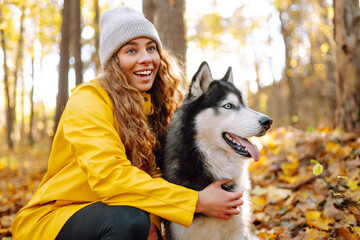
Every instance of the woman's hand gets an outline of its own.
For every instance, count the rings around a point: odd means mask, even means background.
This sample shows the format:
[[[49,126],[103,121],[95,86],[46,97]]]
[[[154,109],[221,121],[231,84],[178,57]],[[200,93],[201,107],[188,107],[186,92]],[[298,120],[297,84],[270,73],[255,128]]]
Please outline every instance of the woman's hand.
[[[243,201],[241,198],[243,194],[240,192],[228,192],[222,189],[221,186],[231,181],[232,180],[226,179],[228,180],[222,180],[214,182],[209,185],[201,191],[199,191],[199,195],[198,200],[196,207],[196,212],[200,212],[210,217],[215,217],[225,219],[229,219],[231,215],[238,215],[240,212],[237,207],[242,205]]]

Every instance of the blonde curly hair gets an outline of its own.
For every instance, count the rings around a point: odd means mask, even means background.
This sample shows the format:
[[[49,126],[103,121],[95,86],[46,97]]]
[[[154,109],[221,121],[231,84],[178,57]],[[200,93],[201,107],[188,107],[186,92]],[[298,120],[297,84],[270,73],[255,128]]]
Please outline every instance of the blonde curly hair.
[[[164,139],[171,117],[178,106],[178,103],[184,98],[178,87],[181,82],[185,80],[183,75],[179,68],[179,64],[171,54],[165,49],[158,49],[160,57],[160,65],[152,88],[147,92],[151,94],[152,109],[148,116],[143,110],[143,106],[144,100],[139,90],[132,86],[118,64],[116,55],[113,56],[104,67],[103,71],[103,75],[99,80],[100,85],[107,91],[112,101],[116,117],[119,127],[119,135],[125,147],[127,157],[133,165],[145,171],[153,176],[158,173],[156,166],[156,156],[158,156],[161,149],[161,144]]]

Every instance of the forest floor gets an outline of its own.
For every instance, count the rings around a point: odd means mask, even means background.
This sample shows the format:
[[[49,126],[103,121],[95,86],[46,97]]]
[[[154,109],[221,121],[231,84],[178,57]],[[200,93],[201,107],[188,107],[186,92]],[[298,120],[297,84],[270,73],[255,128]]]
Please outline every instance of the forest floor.
[[[253,231],[261,239],[271,240],[280,239],[360,239],[360,138],[356,138],[353,133],[346,133],[326,127],[321,129],[316,129],[311,132],[301,131],[290,128],[279,128],[272,131],[263,137],[251,140],[262,146],[260,162],[255,163],[251,160],[250,169],[253,188],[251,196],[253,211]],[[0,240],[12,240],[9,229],[17,211],[27,203],[35,191],[45,173],[48,153],[48,148],[41,148],[10,151],[0,150]],[[323,166],[324,170],[320,176],[314,175],[313,170],[315,164],[310,161],[315,160]]]

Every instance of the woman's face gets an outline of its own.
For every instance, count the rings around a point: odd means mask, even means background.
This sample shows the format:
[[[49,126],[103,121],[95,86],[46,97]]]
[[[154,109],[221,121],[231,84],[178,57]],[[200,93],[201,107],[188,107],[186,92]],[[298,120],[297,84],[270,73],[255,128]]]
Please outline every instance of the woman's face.
[[[156,43],[152,40],[148,38],[142,37],[130,41],[120,48],[120,49],[116,54],[119,60],[120,67],[123,71],[130,82],[132,86],[133,86],[140,91],[144,92],[150,90],[154,82],[160,63],[160,56],[157,49]]]

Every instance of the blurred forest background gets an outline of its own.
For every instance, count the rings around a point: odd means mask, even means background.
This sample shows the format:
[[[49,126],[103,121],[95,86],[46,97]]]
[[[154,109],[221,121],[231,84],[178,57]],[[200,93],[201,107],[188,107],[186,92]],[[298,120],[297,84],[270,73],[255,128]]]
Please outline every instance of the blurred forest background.
[[[90,1],[70,0],[0,0],[0,217],[0,239],[10,235],[8,229],[17,210],[26,204],[43,176],[53,135],[72,88],[95,77],[99,69],[98,49],[99,45],[99,17],[104,10],[124,4],[141,11],[157,28],[163,42],[184,64],[184,70],[190,80],[202,61],[208,61],[215,77],[220,78],[229,65],[234,69],[235,83],[248,97],[249,106],[274,118],[274,127],[268,138],[261,141],[267,164],[253,166],[254,184],[264,189],[270,186],[269,177],[278,189],[285,189],[291,192],[279,192],[280,197],[270,204],[288,204],[275,211],[265,212],[268,202],[266,191],[254,192],[255,209],[260,212],[253,221],[262,239],[289,239],[280,237],[282,232],[285,236],[309,239],[310,233],[318,239],[359,237],[359,212],[344,222],[338,219],[339,213],[326,216],[323,206],[302,207],[300,216],[305,222],[286,219],[293,224],[263,224],[262,219],[281,219],[287,212],[280,212],[297,202],[306,201],[305,193],[295,194],[305,184],[315,184],[308,160],[314,158],[327,164],[334,164],[340,161],[351,160],[351,169],[347,166],[337,166],[344,171],[328,174],[348,175],[352,182],[343,184],[356,201],[358,197],[360,139],[360,0],[199,0],[195,1],[177,0],[142,0],[122,1],[94,0]],[[340,210],[348,215],[358,210],[345,207],[345,202]],[[315,217],[306,215],[308,209],[321,213]],[[332,221],[326,222],[325,227],[316,225],[319,219]],[[320,202],[332,196],[325,192],[323,197]],[[301,166],[312,174],[303,174]],[[300,213],[294,211],[293,218]],[[304,226],[297,229],[294,224]],[[310,186],[318,189],[319,184]],[[274,226],[279,227],[276,234]]]

